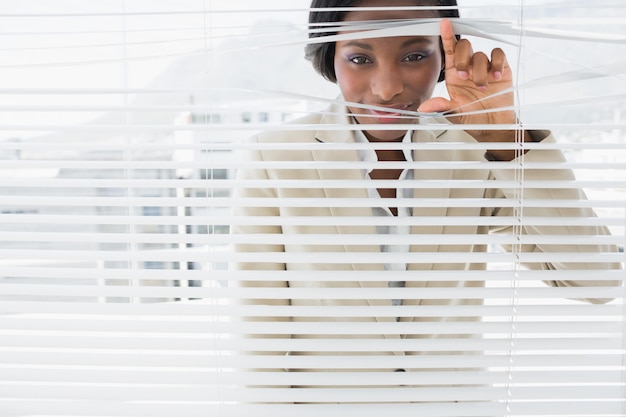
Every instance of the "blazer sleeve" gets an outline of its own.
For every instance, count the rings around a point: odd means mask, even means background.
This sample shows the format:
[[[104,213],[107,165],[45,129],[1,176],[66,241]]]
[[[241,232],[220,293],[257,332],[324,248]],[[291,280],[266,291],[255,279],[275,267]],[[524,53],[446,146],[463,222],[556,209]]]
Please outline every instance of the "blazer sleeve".
[[[523,233],[530,235],[558,235],[587,236],[610,235],[609,230],[603,226],[577,225],[541,225],[529,224],[523,226]],[[587,244],[568,245],[560,244],[532,244],[521,247],[524,252],[541,252],[545,253],[574,252],[587,254],[594,253],[601,254],[615,252],[619,250],[615,245]],[[580,188],[523,188],[524,200],[567,200],[578,201],[587,199],[584,193]],[[539,217],[556,218],[560,217],[581,218],[597,217],[594,211],[587,207],[524,207],[524,218]],[[617,270],[622,268],[621,263],[605,262],[598,256],[598,262],[567,262],[529,263],[524,266],[534,269],[555,270]],[[568,169],[530,169],[524,169],[523,180],[528,181],[538,180],[571,181],[576,180],[572,171]],[[543,162],[558,163],[567,161],[561,151],[549,149],[529,150],[524,156],[524,162]],[[622,285],[620,280],[559,280],[547,281],[549,285],[560,287],[596,286],[601,287]],[[491,174],[492,179],[508,181],[516,181],[514,169],[492,169]],[[497,194],[493,197],[514,198],[514,189],[501,188],[490,191]],[[500,208],[495,211],[494,215],[512,216],[514,208]],[[504,228],[494,228],[492,232],[511,232],[512,226]],[[591,298],[585,300],[594,303],[603,303],[611,300]],[[554,138],[550,135],[541,142],[555,143]]]
[[[238,235],[242,238],[234,246],[236,253],[241,254],[243,259],[234,262],[233,267],[237,270],[285,270],[285,264],[280,262],[266,262],[262,259],[246,259],[246,254],[259,254],[284,251],[283,245],[276,244],[245,242],[245,236],[250,235],[257,237],[264,235],[279,234],[283,232],[279,224],[262,224],[265,222],[254,223],[254,218],[273,217],[277,218],[281,215],[279,206],[261,205],[256,205],[251,202],[255,199],[265,199],[270,202],[277,201],[276,191],[263,185],[270,177],[265,169],[238,169],[236,177],[238,183],[233,190],[233,201],[238,201],[231,209],[234,221],[230,228],[231,234]],[[264,160],[261,150],[250,150],[240,154],[240,159],[249,162],[260,162]],[[258,142],[255,137],[249,142]]]
[[[277,201],[275,190],[264,186],[264,181],[268,179],[268,173],[263,169],[239,169],[236,178],[240,182],[233,190],[233,199],[238,202],[233,205],[231,212],[233,221],[230,228],[230,233],[238,238],[237,242],[233,246],[234,253],[242,259],[236,261],[231,264],[232,278],[229,286],[254,293],[254,288],[273,288],[278,289],[288,287],[288,282],[284,280],[249,280],[244,271],[280,271],[285,270],[285,264],[280,262],[264,262],[262,258],[263,254],[285,251],[283,245],[267,243],[258,243],[263,236],[282,233],[282,229],[278,223],[274,224],[255,224],[254,219],[264,217],[277,217],[280,215],[278,206],[255,205],[248,202],[252,199],[268,199],[268,201]],[[256,298],[251,296],[238,298],[234,303],[243,306],[281,306],[290,305],[289,300],[284,298],[280,299]],[[249,315],[241,318],[245,325],[249,325],[253,322],[285,322],[290,321],[290,317],[280,316],[265,316]],[[259,150],[248,150],[240,155],[241,159],[250,162],[263,161],[263,153]],[[262,334],[249,333],[243,336],[249,338],[277,339],[290,337],[288,335]],[[287,355],[286,351],[251,351],[246,354],[281,356]],[[254,368],[250,370],[281,372],[283,368],[269,369]],[[255,242],[247,241],[246,236],[255,237]],[[248,255],[258,257],[258,259],[244,259]],[[252,137],[249,142],[258,142],[258,138]],[[245,273],[237,275],[238,271]]]

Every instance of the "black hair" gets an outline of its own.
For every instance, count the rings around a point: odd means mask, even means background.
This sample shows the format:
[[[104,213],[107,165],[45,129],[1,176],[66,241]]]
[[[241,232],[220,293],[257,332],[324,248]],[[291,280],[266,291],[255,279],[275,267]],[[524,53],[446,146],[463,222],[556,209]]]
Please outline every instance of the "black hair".
[[[336,35],[326,24],[340,22],[344,20],[345,16],[348,12],[344,10],[337,10],[323,11],[314,9],[333,8],[342,8],[357,7],[364,0],[312,0],[310,8],[312,9],[309,14],[309,38]],[[305,48],[305,58],[310,61],[317,72],[321,74],[324,78],[334,83],[337,81],[334,66],[335,42],[309,43]],[[447,7],[443,9],[436,10],[438,14],[441,18],[458,18],[459,14],[457,0],[415,0],[416,6]],[[443,70],[439,78],[439,82],[444,80],[444,75]],[[315,31],[315,29],[323,29],[319,31]]]

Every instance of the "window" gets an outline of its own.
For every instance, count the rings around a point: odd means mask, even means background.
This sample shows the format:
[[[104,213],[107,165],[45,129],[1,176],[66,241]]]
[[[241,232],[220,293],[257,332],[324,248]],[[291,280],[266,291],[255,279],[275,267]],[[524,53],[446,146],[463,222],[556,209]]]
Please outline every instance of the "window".
[[[277,0],[261,6],[255,1],[190,0],[166,1],[123,0],[102,2],[25,0],[3,4],[3,59],[0,65],[0,334],[0,414],[14,417],[241,416],[544,416],[593,417],[626,415],[624,272],[626,211],[625,60],[626,9],[617,2],[459,0],[463,24],[456,27],[480,49],[503,46],[515,75],[516,110],[525,129],[552,131],[556,141],[507,145],[529,156],[505,163],[446,155],[482,155],[487,148],[481,143],[427,140],[401,145],[416,154],[436,156],[401,164],[417,172],[410,185],[430,196],[409,198],[401,203],[420,210],[421,216],[381,218],[362,214],[372,203],[360,194],[371,183],[333,176],[333,172],[371,168],[371,162],[338,158],[348,152],[374,149],[369,144],[308,142],[256,143],[247,140],[259,132],[285,133],[287,123],[307,114],[327,114],[327,105],[339,103],[337,86],[322,79],[301,56],[307,36],[308,0]],[[372,233],[379,224],[419,227],[420,238]],[[321,159],[271,159],[283,150],[324,153]],[[381,244],[418,246],[409,254],[377,251]],[[277,199],[254,193],[241,200],[235,190],[280,190]],[[409,262],[419,271],[380,271],[378,266]],[[233,251],[241,243],[260,248],[289,246],[289,251]],[[264,179],[236,176],[243,170],[278,174]],[[355,125],[320,124],[320,131],[356,129]],[[481,195],[482,190],[506,190],[507,198]],[[264,268],[236,270],[231,265],[244,261]],[[243,159],[242,153],[263,152],[267,159]],[[251,225],[259,226],[260,233],[230,233]],[[266,216],[275,208],[302,215]],[[534,158],[560,151],[564,160]],[[440,129],[428,120],[415,131]],[[474,234],[487,229],[508,229],[502,234]],[[295,137],[311,127],[290,125]],[[468,127],[450,124],[445,130],[458,133]],[[378,286],[387,282],[404,282],[405,288]],[[293,268],[275,271],[268,266],[287,263]],[[527,265],[556,265],[560,268],[528,269]],[[577,179],[554,175],[571,169]],[[402,31],[414,21],[384,29]],[[387,303],[400,297],[412,301],[399,305]],[[476,173],[499,172],[487,181]],[[267,233],[278,228],[306,233]],[[470,252],[467,247],[487,247],[486,252]],[[566,282],[583,283],[578,286],[549,285]],[[271,286],[291,280],[292,287]],[[340,215],[321,215],[328,208]],[[553,198],[565,189],[567,198]],[[440,84],[434,94],[446,94]],[[441,176],[451,168],[456,176]]]

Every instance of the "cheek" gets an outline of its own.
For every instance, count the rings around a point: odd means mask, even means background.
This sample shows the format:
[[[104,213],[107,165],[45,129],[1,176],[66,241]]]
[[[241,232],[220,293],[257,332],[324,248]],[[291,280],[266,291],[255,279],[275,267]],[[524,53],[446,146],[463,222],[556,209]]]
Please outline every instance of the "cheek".
[[[432,68],[434,69],[423,74],[422,83],[425,95],[429,97],[432,95],[437,84],[440,72],[440,68]]]
[[[430,97],[434,91],[441,71],[441,64],[436,63],[420,71],[415,71],[408,74],[408,84],[412,85],[421,95]]]
[[[336,59],[335,64],[335,73],[337,80],[337,85],[345,98],[352,97],[363,93],[362,89],[366,87],[367,81],[363,76],[357,74],[341,61],[339,63]]]
[[[346,72],[341,66],[337,65],[335,65],[335,67],[336,83],[340,90],[345,96],[346,92],[350,90],[349,83],[350,78],[347,76]]]

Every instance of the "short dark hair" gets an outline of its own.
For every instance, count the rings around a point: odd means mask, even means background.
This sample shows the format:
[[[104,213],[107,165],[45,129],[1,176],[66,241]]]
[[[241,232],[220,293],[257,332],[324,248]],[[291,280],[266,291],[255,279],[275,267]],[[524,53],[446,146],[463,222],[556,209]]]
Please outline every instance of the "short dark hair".
[[[340,10],[322,11],[313,9],[332,8],[339,8],[357,7],[362,0],[312,0],[310,8],[312,9],[309,14],[309,38],[314,38],[335,35],[325,24],[343,21],[348,12],[344,10]],[[335,42],[325,42],[321,43],[309,43],[305,48],[305,58],[310,61],[317,72],[321,74],[324,78],[334,83],[337,81],[334,65],[335,46]],[[440,17],[445,18],[458,18],[459,14],[457,0],[415,0],[416,6],[451,7],[437,10]],[[438,81],[444,81],[443,71]],[[315,29],[323,29],[319,31],[315,31]]]

